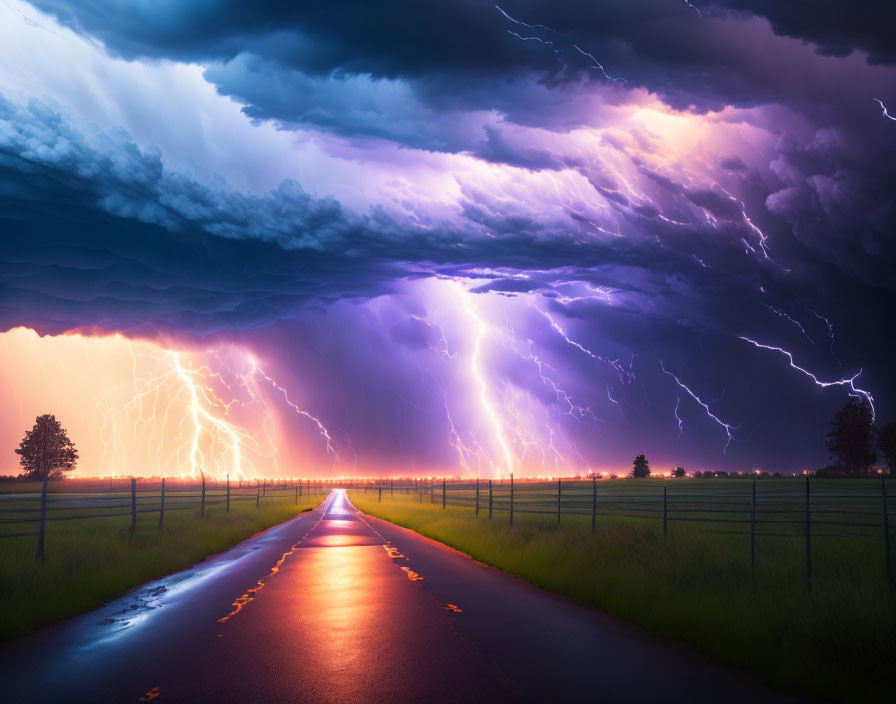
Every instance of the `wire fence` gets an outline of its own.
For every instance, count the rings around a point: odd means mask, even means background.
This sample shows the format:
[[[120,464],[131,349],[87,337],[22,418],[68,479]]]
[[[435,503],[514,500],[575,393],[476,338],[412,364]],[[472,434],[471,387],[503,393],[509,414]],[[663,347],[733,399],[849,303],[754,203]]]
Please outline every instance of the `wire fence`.
[[[751,566],[756,567],[756,537],[796,537],[805,541],[807,587],[811,589],[812,538],[832,537],[881,541],[881,558],[888,575],[892,574],[890,542],[893,532],[896,495],[892,480],[854,479],[711,480],[687,479],[659,482],[653,480],[611,481],[559,479],[550,482],[512,479],[501,480],[452,480],[382,481],[353,483],[348,488],[374,495],[379,502],[405,496],[423,503],[469,509],[471,517],[507,520],[511,525],[518,514],[555,516],[559,525],[568,516],[589,516],[592,531],[597,532],[598,518],[613,517],[650,521],[661,525],[664,536],[678,524],[698,531],[749,537]]]
[[[188,511],[198,512],[198,518],[204,518],[207,510],[218,507],[229,513],[232,508],[260,508],[263,503],[292,501],[297,505],[301,497],[329,493],[330,486],[320,481],[273,480],[239,481],[202,479],[198,481],[130,478],[88,482],[44,482],[38,490],[11,491],[0,494],[0,538],[37,538],[38,555],[43,557],[47,523],[126,517],[131,517],[130,530],[135,531],[139,514],[157,514],[159,531],[164,527],[166,513]]]

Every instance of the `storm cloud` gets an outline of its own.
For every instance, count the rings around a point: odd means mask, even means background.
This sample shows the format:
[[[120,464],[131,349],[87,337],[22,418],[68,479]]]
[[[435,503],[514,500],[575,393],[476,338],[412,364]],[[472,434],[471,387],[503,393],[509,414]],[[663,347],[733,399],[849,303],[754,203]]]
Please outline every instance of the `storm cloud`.
[[[891,3],[869,3],[856,11],[828,1],[809,14],[772,1],[726,0],[701,6],[702,18],[684,3],[667,0],[565,2],[451,3],[157,3],[129,9],[118,3],[35,0],[26,29],[46,51],[89,53],[96,68],[82,81],[99,94],[88,111],[48,75],[28,80],[25,56],[5,56],[8,77],[0,82],[0,326],[26,325],[46,334],[90,330],[193,340],[233,338],[263,350],[299,339],[302,373],[280,357],[279,372],[307,385],[343,443],[375,464],[387,465],[397,443],[414,463],[451,463],[455,450],[444,427],[470,389],[454,390],[480,318],[496,331],[488,361],[507,409],[533,404],[526,423],[561,428],[565,455],[587,465],[604,450],[620,463],[640,436],[652,434],[657,455],[743,468],[821,462],[824,421],[846,394],[821,391],[780,354],[748,345],[742,336],[787,349],[825,380],[857,373],[876,392],[894,385],[886,348],[896,275],[894,247],[896,124],[883,117],[875,97],[896,105]],[[192,105],[188,90],[171,90],[156,123],[133,103],[134,85],[160,90],[158,74],[182,69],[218,93]],[[689,433],[681,442],[673,413],[689,397],[663,369],[673,370],[737,429],[731,448],[698,406],[683,408]],[[781,417],[804,418],[783,456]],[[178,139],[177,114],[195,117],[189,145]],[[230,136],[206,126],[241,111]],[[279,146],[254,149],[252,137],[264,129]],[[468,311],[455,298],[458,284],[474,302]],[[413,422],[419,442],[394,430]],[[892,414],[892,402],[878,394],[880,414]],[[352,409],[326,399],[354,397]],[[378,430],[364,432],[364,421],[375,416]],[[455,431],[471,447],[484,440]]]

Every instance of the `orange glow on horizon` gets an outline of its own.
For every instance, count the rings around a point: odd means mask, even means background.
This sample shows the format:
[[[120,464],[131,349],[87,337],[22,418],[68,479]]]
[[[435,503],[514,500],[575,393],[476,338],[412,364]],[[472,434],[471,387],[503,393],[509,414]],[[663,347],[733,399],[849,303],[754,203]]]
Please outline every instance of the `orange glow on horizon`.
[[[168,341],[132,340],[118,334],[91,336],[74,333],[44,337],[27,328],[16,328],[1,334],[0,388],[7,401],[3,406],[0,434],[1,474],[19,474],[18,457],[12,452],[39,413],[54,413],[79,449],[80,462],[72,477],[148,476],[197,477],[201,473],[221,479],[229,474],[232,479],[319,474],[313,467],[287,469],[282,455],[287,444],[279,437],[278,407],[285,400],[292,409],[317,425],[309,427],[329,446],[329,435],[318,420],[295,405],[282,388],[261,370],[253,354],[238,345],[221,345],[211,350],[166,347]]]

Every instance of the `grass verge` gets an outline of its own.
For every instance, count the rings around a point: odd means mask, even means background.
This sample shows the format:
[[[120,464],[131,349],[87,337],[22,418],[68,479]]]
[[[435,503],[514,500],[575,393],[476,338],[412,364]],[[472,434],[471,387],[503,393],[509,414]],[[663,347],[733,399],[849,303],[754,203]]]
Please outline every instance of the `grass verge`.
[[[483,512],[477,521],[472,510],[419,502],[411,495],[381,502],[357,490],[349,495],[361,511],[412,529],[539,586],[595,606],[653,632],[678,639],[701,650],[719,662],[753,674],[773,686],[828,700],[848,702],[890,702],[896,673],[896,588],[882,570],[881,544],[874,540],[832,536],[816,540],[812,547],[813,592],[806,593],[805,545],[801,537],[757,536],[757,567],[751,574],[748,536],[715,534],[673,524],[665,538],[657,521],[604,517],[598,519],[596,536],[591,533],[590,516],[563,516],[560,528],[553,517],[517,514],[511,527],[506,513],[497,513],[491,522]]]
[[[229,514],[221,507],[207,508],[205,519],[200,519],[198,509],[166,512],[164,528],[159,532],[157,513],[138,514],[136,533],[130,534],[130,517],[106,517],[47,523],[46,560],[43,565],[36,556],[37,539],[33,537],[3,537],[0,544],[0,643],[12,640],[39,628],[96,608],[112,598],[146,581],[186,568],[208,556],[220,552],[260,531],[282,522],[318,504],[323,496],[304,496],[296,505],[291,501],[263,501],[258,509],[252,503],[234,504]]]

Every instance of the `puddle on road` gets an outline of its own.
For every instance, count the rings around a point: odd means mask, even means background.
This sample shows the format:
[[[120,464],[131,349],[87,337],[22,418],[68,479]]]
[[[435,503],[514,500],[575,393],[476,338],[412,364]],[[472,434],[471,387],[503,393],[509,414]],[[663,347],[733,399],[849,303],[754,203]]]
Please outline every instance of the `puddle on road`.
[[[116,624],[123,628],[131,625],[135,619],[142,616],[144,612],[161,606],[161,599],[168,590],[166,586],[161,585],[143,590],[134,596],[134,601],[125,608],[99,621],[99,625],[111,625]]]

